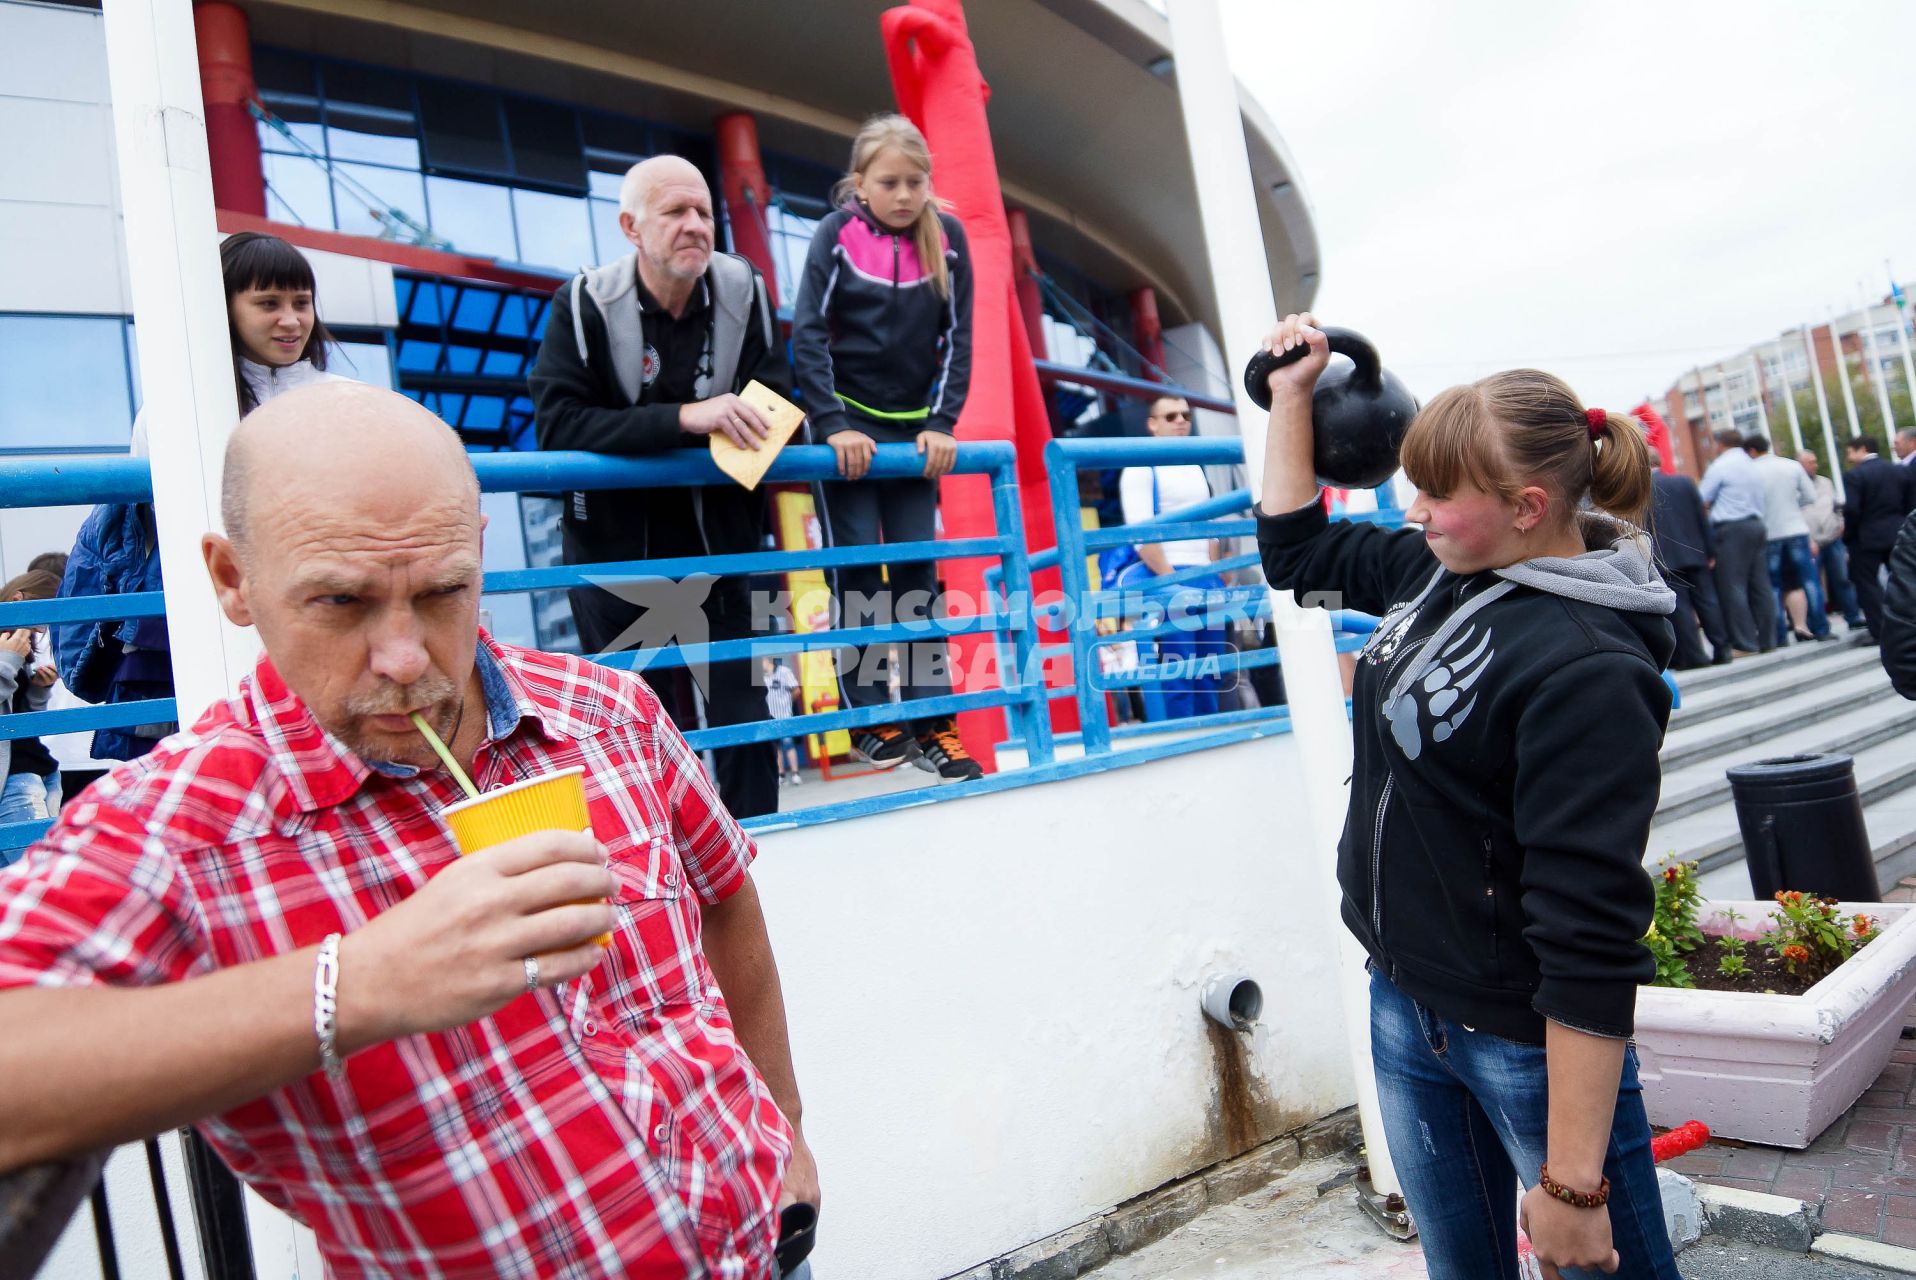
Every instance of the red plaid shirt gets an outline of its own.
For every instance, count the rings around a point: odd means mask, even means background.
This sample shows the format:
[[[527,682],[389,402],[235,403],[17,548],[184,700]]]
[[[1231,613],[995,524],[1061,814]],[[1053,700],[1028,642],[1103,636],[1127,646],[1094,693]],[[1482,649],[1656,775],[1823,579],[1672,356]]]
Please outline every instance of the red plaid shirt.
[[[491,729],[473,764],[476,783],[485,789],[545,771],[583,764],[593,827],[621,884],[615,941],[588,979],[516,998],[489,1018],[442,1033],[410,1036],[353,1054],[337,1084],[319,1072],[201,1124],[202,1132],[243,1180],[315,1231],[332,1274],[343,1277],[769,1277],[775,1201],[790,1148],[789,1129],[739,1043],[700,944],[700,903],[717,903],[741,887],[756,849],[720,804],[699,763],[641,679],[575,659],[507,647],[481,635],[479,658]],[[0,874],[0,986],[167,983],[287,952],[355,928],[402,900],[458,855],[436,811],[461,797],[445,774],[371,767],[326,734],[265,660],[232,700],[89,790],[21,861]]]

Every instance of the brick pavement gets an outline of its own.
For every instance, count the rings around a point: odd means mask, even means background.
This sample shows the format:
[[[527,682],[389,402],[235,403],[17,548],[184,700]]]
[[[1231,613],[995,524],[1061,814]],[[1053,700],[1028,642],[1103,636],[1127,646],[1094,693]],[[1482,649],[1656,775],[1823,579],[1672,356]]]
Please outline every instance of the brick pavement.
[[[1867,1093],[1808,1148],[1798,1151],[1715,1140],[1699,1151],[1666,1163],[1668,1167],[1702,1181],[1801,1199],[1820,1215],[1824,1229],[1916,1249],[1916,1027],[1907,1027],[1889,1065]],[[1911,876],[1883,896],[1886,901],[1916,901],[1916,876]]]

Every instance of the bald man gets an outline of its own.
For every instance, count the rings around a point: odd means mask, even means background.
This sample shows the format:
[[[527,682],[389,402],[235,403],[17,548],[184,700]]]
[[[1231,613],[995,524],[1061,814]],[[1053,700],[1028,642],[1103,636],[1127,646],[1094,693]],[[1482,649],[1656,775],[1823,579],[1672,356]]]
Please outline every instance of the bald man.
[[[754,379],[782,391],[789,387],[789,373],[763,281],[745,258],[714,252],[715,223],[711,193],[702,172],[681,157],[667,155],[643,161],[628,172],[622,187],[619,226],[635,251],[574,278],[556,292],[530,382],[540,448],[641,456],[682,448],[706,449],[714,432],[752,448],[767,434],[761,415],[736,394]],[[740,554],[761,550],[765,496],[728,483],[700,488],[576,491],[563,495],[563,554],[567,564]],[[631,647],[647,609],[644,593],[585,585],[568,593],[584,653]],[[774,743],[768,741],[714,752],[719,791],[739,818],[777,812],[778,780]],[[764,719],[767,705],[750,660],[711,664],[703,686],[704,720],[714,726]],[[691,641],[744,639],[756,633],[745,577],[715,580],[703,605],[703,635],[687,634],[685,620],[665,619],[669,631]],[[662,698],[684,724],[700,723],[685,672],[656,672]]]
[[[473,470],[452,431],[413,401],[384,390],[341,382],[288,393],[245,419],[230,444],[222,505],[227,534],[204,536],[205,561],[228,619],[257,628],[266,653],[234,698],[87,790],[0,884],[0,1172],[192,1124],[242,1179],[316,1232],[331,1275],[770,1277],[780,1204],[819,1198],[786,1043],[782,996],[749,867],[755,853],[658,702],[638,677],[495,642],[478,629],[482,520]],[[464,794],[412,724],[425,719],[482,790],[558,769],[583,768],[592,831],[539,833],[460,857],[440,813]]]

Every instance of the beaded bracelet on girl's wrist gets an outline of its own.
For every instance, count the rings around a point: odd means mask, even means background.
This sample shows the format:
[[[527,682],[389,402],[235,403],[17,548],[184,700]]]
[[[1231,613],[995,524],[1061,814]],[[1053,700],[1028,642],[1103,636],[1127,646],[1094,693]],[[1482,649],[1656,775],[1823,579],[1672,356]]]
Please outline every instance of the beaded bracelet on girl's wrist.
[[[1562,1185],[1549,1176],[1546,1162],[1540,1168],[1539,1186],[1549,1195],[1575,1208],[1586,1209],[1600,1208],[1606,1205],[1610,1194],[1610,1183],[1607,1177],[1601,1177],[1599,1189],[1593,1193],[1578,1192]]]

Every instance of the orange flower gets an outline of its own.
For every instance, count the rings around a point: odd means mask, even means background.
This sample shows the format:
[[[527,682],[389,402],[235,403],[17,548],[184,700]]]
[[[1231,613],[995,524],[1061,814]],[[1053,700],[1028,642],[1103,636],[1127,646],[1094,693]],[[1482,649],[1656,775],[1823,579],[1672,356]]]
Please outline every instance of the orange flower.
[[[1677,881],[1679,873],[1675,867],[1665,868],[1662,874],[1665,882],[1673,884]]]
[[[1867,935],[1874,927],[1872,919],[1865,914],[1859,913],[1855,918],[1853,924],[1854,933],[1859,937]]]
[[[1807,962],[1810,957],[1810,952],[1806,947],[1799,944],[1791,944],[1782,949],[1782,957],[1791,964],[1798,964]]]

